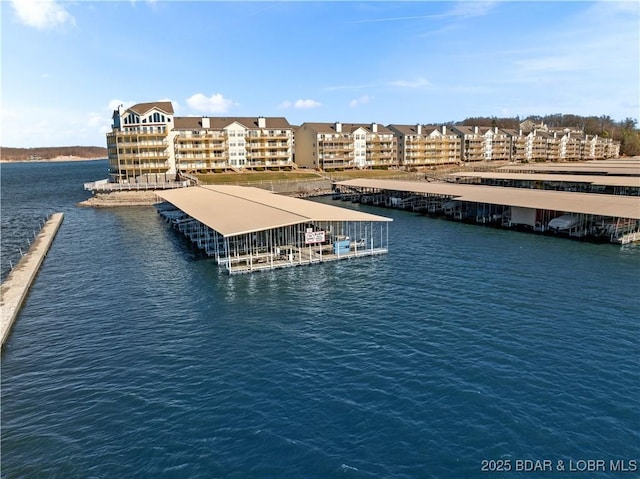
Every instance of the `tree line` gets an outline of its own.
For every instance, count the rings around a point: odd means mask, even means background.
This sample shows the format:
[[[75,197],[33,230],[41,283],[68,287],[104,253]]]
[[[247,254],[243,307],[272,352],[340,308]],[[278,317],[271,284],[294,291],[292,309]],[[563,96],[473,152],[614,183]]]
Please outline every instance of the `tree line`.
[[[598,136],[612,139],[621,143],[620,155],[636,156],[640,154],[640,130],[636,129],[637,121],[629,117],[622,121],[616,121],[607,115],[597,116],[583,116],[557,113],[543,116],[531,116],[522,119],[518,116],[501,118],[497,117],[470,117],[460,122],[450,124],[452,125],[488,127],[494,127],[518,130],[521,122],[525,120],[529,120],[537,124],[542,123],[552,128],[578,127],[583,130],[585,134]]]
[[[0,160],[9,161],[49,160],[58,157],[68,157],[88,158],[107,158],[107,149],[104,147],[88,146],[70,146],[66,147],[46,147],[24,148],[0,147]]]

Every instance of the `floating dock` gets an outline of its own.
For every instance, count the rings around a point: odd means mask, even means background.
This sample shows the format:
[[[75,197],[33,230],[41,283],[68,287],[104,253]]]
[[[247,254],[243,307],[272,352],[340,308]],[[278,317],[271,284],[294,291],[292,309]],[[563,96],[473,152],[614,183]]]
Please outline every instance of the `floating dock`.
[[[570,237],[601,242],[624,244],[640,240],[640,196],[545,190],[541,189],[449,183],[390,180],[357,179],[335,183],[334,198],[416,211],[430,215],[439,216],[466,222]]]
[[[157,207],[161,216],[207,255],[214,258],[230,274],[244,273],[383,254],[388,253],[388,224],[393,220],[385,217],[311,201],[279,195],[259,188],[223,185],[211,186],[201,186],[157,192],[158,196],[165,201]]]
[[[8,337],[22,305],[45,257],[63,220],[63,213],[53,213],[46,222],[26,253],[12,270],[0,287],[0,332],[1,344],[3,347]]]

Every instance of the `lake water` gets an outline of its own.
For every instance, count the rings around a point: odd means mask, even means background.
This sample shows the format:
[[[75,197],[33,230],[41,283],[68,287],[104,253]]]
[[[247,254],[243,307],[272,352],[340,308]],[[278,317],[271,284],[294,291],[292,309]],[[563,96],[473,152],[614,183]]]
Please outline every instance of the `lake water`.
[[[425,218],[411,213],[319,200],[391,216],[389,255],[229,277],[211,260],[203,258],[161,220],[153,207],[93,209],[74,206],[88,196],[81,184],[106,177],[107,161],[70,163],[2,164],[2,277],[48,211],[62,211],[66,216],[2,354],[2,478],[109,478],[118,477],[205,478],[373,478],[483,477],[496,474],[483,469],[510,468],[509,477],[637,477],[640,454],[640,247],[590,244]],[[526,473],[524,460],[552,462],[552,471]],[[587,460],[603,461],[605,470],[579,472]]]

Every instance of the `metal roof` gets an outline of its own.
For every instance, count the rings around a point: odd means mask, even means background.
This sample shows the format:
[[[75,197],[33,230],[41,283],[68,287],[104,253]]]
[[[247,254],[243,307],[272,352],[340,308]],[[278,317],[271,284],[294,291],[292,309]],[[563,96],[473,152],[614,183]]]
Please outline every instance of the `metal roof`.
[[[310,201],[278,195],[259,188],[224,185],[203,186],[157,191],[156,194],[193,218],[226,237],[249,233],[313,221],[352,221],[356,222],[369,221],[383,222],[392,220],[388,218],[371,214]]]
[[[452,177],[482,178],[512,180],[537,181],[573,183],[588,183],[596,185],[634,187],[640,188],[640,177],[628,176],[592,175],[573,175],[551,174],[527,173],[489,172],[458,172],[448,175]]]
[[[515,172],[520,171],[524,172],[528,171],[549,172],[590,173],[595,174],[626,175],[633,175],[640,176],[640,165],[630,162],[627,164],[616,163],[608,164],[604,161],[600,163],[567,163],[543,164],[509,165],[498,168],[502,171],[510,171]]]
[[[396,180],[355,179],[336,183],[340,185],[404,192],[409,192],[447,196],[457,200],[473,202],[568,212],[625,218],[640,219],[640,197],[634,196],[581,193],[547,190],[461,184],[434,182],[419,182]]]

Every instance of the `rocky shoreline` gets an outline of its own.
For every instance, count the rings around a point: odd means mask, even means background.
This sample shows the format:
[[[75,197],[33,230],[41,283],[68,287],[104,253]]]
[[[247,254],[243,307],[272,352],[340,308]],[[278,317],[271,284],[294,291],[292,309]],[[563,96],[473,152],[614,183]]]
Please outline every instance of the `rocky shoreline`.
[[[146,190],[144,191],[117,191],[105,193],[97,193],[88,199],[77,204],[77,206],[86,207],[103,208],[133,206],[151,206],[164,201],[157,196],[155,190]],[[305,191],[283,192],[278,194],[300,198],[326,195],[331,194],[331,189],[318,188]]]
[[[77,204],[78,206],[99,208],[108,207],[139,206],[148,206],[156,204],[163,200],[157,197],[155,191],[144,190],[146,191],[117,191],[106,193],[97,193],[90,198]]]

